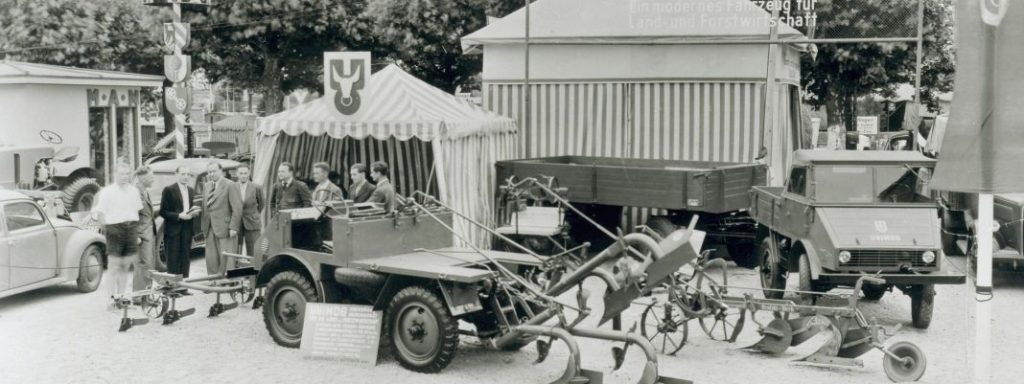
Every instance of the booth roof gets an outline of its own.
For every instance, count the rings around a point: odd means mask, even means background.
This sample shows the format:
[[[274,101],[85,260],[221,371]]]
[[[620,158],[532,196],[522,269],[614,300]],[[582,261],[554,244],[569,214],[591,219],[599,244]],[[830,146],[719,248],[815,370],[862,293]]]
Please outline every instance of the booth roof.
[[[768,39],[770,30],[768,23],[771,14],[748,0],[540,0],[530,5],[530,44],[684,44],[688,41],[713,39],[728,40]],[[520,9],[462,38],[463,53],[480,53],[479,47],[486,44],[522,44],[525,27],[525,10]],[[780,39],[799,40],[805,38],[800,32],[786,24],[781,24],[778,31]]]
[[[234,114],[226,117],[212,124],[212,129],[217,130],[242,131],[249,130],[255,127],[256,115],[244,114]]]
[[[121,72],[88,69],[4,60],[0,60],[0,84],[47,84],[70,85],[121,86],[146,87],[161,87],[164,77],[159,76]]]
[[[513,119],[495,114],[457,98],[418,79],[393,64],[371,75],[361,96],[364,104],[355,116],[343,116],[334,109],[333,100],[322,97],[289,110],[257,120],[257,134],[269,136],[282,132],[293,136],[305,133],[316,136],[327,134],[335,138],[351,137],[361,139],[369,136],[382,140],[393,137],[403,141],[415,137],[424,141],[439,139],[452,139],[466,136],[504,132],[514,132],[516,128]]]

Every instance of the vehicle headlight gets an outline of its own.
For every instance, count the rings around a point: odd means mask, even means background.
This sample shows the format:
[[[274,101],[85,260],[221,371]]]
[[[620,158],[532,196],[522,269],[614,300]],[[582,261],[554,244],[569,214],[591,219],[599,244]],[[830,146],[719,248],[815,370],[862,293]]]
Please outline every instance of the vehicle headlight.
[[[925,251],[922,255],[922,261],[927,264],[929,264],[935,261],[936,256],[934,252],[932,251]]]
[[[839,251],[838,258],[839,262],[843,264],[847,263],[851,260],[852,256],[852,254],[848,251]]]

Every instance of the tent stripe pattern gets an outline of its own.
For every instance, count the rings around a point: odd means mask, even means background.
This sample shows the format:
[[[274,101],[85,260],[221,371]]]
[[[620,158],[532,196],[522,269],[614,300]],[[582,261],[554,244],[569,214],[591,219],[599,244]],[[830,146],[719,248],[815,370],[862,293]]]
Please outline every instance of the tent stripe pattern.
[[[762,146],[765,84],[756,82],[666,82],[644,83],[611,82],[589,83],[549,83],[531,84],[531,122],[520,130],[520,156],[525,158],[570,155],[703,161],[753,162]],[[511,83],[485,83],[484,88],[484,105],[490,110],[522,121],[525,117],[523,85]],[[645,222],[649,209],[628,208],[624,215],[623,229],[630,229]]]

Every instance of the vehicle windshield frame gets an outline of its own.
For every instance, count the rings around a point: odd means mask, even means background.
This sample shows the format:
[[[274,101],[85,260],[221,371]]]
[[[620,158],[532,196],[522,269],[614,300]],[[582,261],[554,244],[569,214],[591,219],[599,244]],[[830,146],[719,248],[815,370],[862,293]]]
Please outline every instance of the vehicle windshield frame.
[[[935,203],[927,193],[930,175],[934,173],[935,164],[913,163],[827,163],[810,165],[813,188],[808,197],[816,203],[829,204],[864,205],[929,205]],[[893,191],[901,192],[914,199],[887,200],[882,197]],[[925,180],[921,180],[921,169],[927,169]],[[897,187],[893,190],[888,190],[902,181],[910,181],[899,184],[907,187]],[[902,180],[911,173],[910,180]],[[866,192],[865,188],[870,188],[870,192]],[[855,196],[851,193],[861,193]],[[912,188],[908,192],[905,188]]]

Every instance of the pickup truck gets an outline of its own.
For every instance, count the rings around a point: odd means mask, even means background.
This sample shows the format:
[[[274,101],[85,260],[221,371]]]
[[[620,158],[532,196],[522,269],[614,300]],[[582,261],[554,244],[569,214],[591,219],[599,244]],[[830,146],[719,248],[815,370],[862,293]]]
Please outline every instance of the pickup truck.
[[[766,297],[780,298],[790,271],[798,274],[802,301],[813,302],[818,293],[840,286],[852,286],[861,275],[876,275],[886,281],[886,286],[866,285],[862,289],[866,299],[877,300],[894,287],[911,297],[913,326],[926,329],[930,323],[935,292],[933,284],[961,284],[966,280],[964,274],[951,272],[945,262],[940,234],[939,205],[929,197],[928,182],[936,161],[913,151],[829,151],[801,150],[794,153],[790,174],[783,187],[753,187],[750,214],[757,223],[758,256],[761,282]]]

